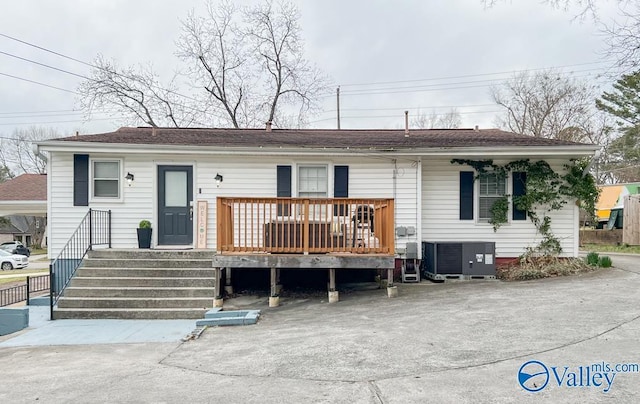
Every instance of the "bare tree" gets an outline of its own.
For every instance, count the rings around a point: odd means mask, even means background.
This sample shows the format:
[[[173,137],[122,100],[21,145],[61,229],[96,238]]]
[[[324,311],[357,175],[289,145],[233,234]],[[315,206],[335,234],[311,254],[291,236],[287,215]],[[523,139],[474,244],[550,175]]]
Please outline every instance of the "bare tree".
[[[298,106],[297,116],[302,117],[315,106],[315,98],[327,88],[327,80],[320,70],[305,58],[303,54],[304,46],[301,36],[301,28],[299,24],[300,14],[296,6],[291,3],[283,2],[275,4],[270,0],[257,7],[245,10],[246,36],[251,39],[253,49],[259,56],[262,68],[262,73],[266,73],[266,91],[264,104],[267,108],[267,122],[279,123],[275,120],[280,103]]]
[[[193,9],[182,23],[182,34],[177,42],[178,56],[187,63],[187,74],[212,97],[218,112],[222,112],[221,117],[229,122],[235,128],[254,125],[254,111],[248,111],[252,107],[249,103],[253,74],[246,42],[237,20],[241,18],[238,8],[232,3],[226,1],[218,4],[208,1],[206,16],[197,15]]]
[[[304,45],[302,40],[299,11],[292,3],[267,1],[263,4],[240,8],[230,1],[216,2],[210,0],[205,15],[199,15],[193,10],[182,23],[182,33],[176,42],[178,57],[187,65],[183,72],[191,87],[200,90],[194,97],[180,96],[173,80],[166,91],[160,84],[158,76],[148,67],[119,69],[116,64],[97,57],[91,78],[83,82],[80,88],[82,107],[90,112],[91,108],[113,106],[118,113],[151,126],[188,126],[194,123],[204,126],[214,124],[237,127],[251,127],[270,121],[277,125],[294,122],[303,125],[309,112],[315,109],[318,96],[327,89],[327,80],[320,70],[304,57]]]
[[[102,55],[98,55],[94,61],[90,78],[81,83],[78,89],[80,96],[80,105],[89,115],[94,109],[111,108],[111,112],[133,121],[141,121],[152,127],[165,126],[177,127],[190,125],[199,116],[201,111],[194,107],[188,105],[190,100],[176,91],[175,76],[166,86],[162,86],[157,75],[150,64],[137,67],[132,66],[121,68],[113,61],[106,60]]]
[[[32,126],[26,129],[16,129],[9,138],[0,138],[0,165],[9,169],[17,173],[35,173],[44,174],[46,171],[46,162],[34,153],[32,146],[34,142],[53,138],[60,137],[57,131],[51,128],[39,127]],[[11,171],[8,172],[12,176]]]
[[[460,114],[455,107],[451,109],[451,110],[445,113],[437,113],[434,109],[428,114],[422,111],[418,111],[416,117],[412,119],[410,126],[421,129],[452,129],[459,128],[462,123],[462,119]]]
[[[567,128],[581,128],[593,111],[592,105],[594,101],[593,88],[586,83],[569,78],[552,71],[545,71],[532,74],[526,72],[515,75],[513,79],[507,81],[500,86],[492,86],[491,93],[494,101],[505,109],[504,115],[497,120],[497,125],[517,133],[538,137],[557,138],[575,141],[581,141],[585,139],[585,134],[581,131]]]

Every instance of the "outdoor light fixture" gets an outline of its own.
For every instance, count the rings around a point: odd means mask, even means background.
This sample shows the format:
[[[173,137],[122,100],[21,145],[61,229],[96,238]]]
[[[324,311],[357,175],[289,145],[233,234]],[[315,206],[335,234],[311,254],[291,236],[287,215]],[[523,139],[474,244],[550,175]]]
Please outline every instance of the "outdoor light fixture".
[[[134,180],[134,175],[129,172],[128,172],[126,176],[125,177],[129,186],[131,186]]]
[[[223,176],[221,174],[217,173],[215,177],[215,179],[217,187],[219,187],[221,182],[223,181]]]

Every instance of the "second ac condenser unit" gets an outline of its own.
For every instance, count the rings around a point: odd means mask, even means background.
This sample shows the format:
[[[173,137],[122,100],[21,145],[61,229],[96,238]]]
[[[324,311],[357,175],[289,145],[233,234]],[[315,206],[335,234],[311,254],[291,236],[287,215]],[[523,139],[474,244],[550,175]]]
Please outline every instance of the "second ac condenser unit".
[[[422,270],[425,277],[437,280],[456,278],[490,278],[495,277],[495,243],[491,242],[423,242],[423,253]]]

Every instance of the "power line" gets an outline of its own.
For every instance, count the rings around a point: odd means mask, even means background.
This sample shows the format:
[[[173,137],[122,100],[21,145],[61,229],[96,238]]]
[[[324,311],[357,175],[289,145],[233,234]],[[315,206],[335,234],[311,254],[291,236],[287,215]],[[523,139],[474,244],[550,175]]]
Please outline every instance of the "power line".
[[[370,119],[393,118],[400,118],[403,116],[398,114],[399,115],[373,115],[351,116],[342,116],[341,119]],[[459,112],[457,113],[463,115],[470,114],[483,114],[503,112],[503,110],[494,110],[492,111],[477,111]],[[328,118],[311,121],[308,123],[315,123],[325,121],[333,120],[336,118],[335,117]],[[442,115],[446,115],[446,113],[441,114],[434,114],[438,116]]]
[[[492,84],[483,84],[466,86],[446,87],[446,86],[455,84],[457,83],[444,83],[440,85],[445,87],[438,88],[422,88],[414,89],[411,87],[402,87],[398,89],[394,89],[390,91],[375,91],[365,92],[363,89],[363,92],[349,93],[343,93],[347,96],[374,95],[387,94],[408,93],[421,92],[444,91],[464,89],[473,88],[483,88],[488,87]],[[584,75],[580,76],[575,76],[572,78],[580,78],[591,77],[591,75]],[[328,98],[336,95],[326,95],[319,98]],[[498,85],[505,85],[509,83],[498,83]]]
[[[19,115],[12,115],[0,116],[0,120],[4,119],[29,118],[37,118],[50,117],[81,116],[86,114],[82,112],[75,113],[64,113],[42,114]],[[111,113],[109,112],[96,112],[96,114],[102,114],[100,115]]]
[[[418,89],[452,85],[470,84],[485,83],[497,83],[507,81],[509,82],[517,80],[513,78],[496,78],[494,79],[490,79],[467,81],[463,81],[446,83],[424,84],[426,85],[412,86],[388,87],[366,89],[358,90],[344,91],[343,94],[351,94],[364,93],[372,91],[397,90],[406,89]],[[597,69],[589,69],[577,70],[569,74],[571,74],[588,72],[593,71],[603,71],[602,67]]]
[[[0,126],[23,125],[36,125],[45,124],[68,123],[72,123],[98,121],[103,121],[114,120],[114,118],[94,118],[96,119],[80,120],[73,120],[59,121],[37,122],[18,122],[4,123],[0,123]]]
[[[61,72],[81,78],[89,80],[93,80],[89,78],[89,77],[72,72],[52,66],[36,61],[9,53],[8,52],[0,51],[0,54],[3,54],[7,56],[31,63],[44,67]]]
[[[576,64],[564,65],[548,67],[517,70],[497,72],[454,76],[449,76],[434,78],[429,78],[406,80],[377,82],[361,83],[341,84],[342,87],[353,86],[361,86],[385,84],[393,84],[414,82],[427,81],[432,81],[452,79],[487,76],[506,74],[511,74],[544,70],[560,69],[562,68],[606,63],[602,61],[600,62],[589,62]]]
[[[80,95],[80,94],[74,91],[54,86],[40,82],[20,77],[0,72],[0,75],[27,82],[28,82],[46,87],[78,95]]]
[[[480,104],[458,105],[432,106],[421,106],[409,107],[387,108],[341,108],[341,111],[391,111],[420,110],[448,108],[456,108],[477,107],[481,107],[496,106],[495,102],[490,104]],[[337,112],[336,108],[331,110],[325,110],[320,113],[324,113]]]
[[[0,36],[10,39],[35,48],[43,51],[48,52],[63,58],[74,61],[93,68],[108,72],[108,73],[131,80],[137,80],[136,78],[110,70],[104,68],[63,54],[28,42],[2,33],[0,33]],[[201,102],[194,98],[177,92],[154,84],[148,84],[150,87],[165,91],[169,93],[174,94],[189,100],[197,102]],[[29,62],[34,63],[70,74],[72,74],[98,83],[98,80],[93,79],[60,69],[27,59],[18,57],[19,58]]]
[[[70,60],[86,65],[92,67],[96,67],[81,60],[68,56],[62,54],[46,48],[30,43],[8,35],[1,33],[0,32],[0,36],[16,41],[21,43],[38,49]]]

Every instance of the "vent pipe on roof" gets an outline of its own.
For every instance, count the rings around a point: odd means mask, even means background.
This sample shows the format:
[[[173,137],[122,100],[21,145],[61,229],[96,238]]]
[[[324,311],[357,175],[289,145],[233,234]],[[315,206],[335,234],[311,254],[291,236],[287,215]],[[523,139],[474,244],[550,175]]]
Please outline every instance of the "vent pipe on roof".
[[[267,121],[266,124],[266,132],[271,132],[272,128],[272,123],[271,121]]]
[[[479,125],[475,125],[474,130],[475,131],[479,131]]]
[[[78,137],[79,137],[79,131],[76,131],[75,136]]]
[[[409,119],[408,117],[409,111],[405,111],[405,137],[408,137],[409,135]]]
[[[156,135],[156,127],[154,127],[156,126],[152,127],[152,134],[151,132],[152,137],[155,137]]]

